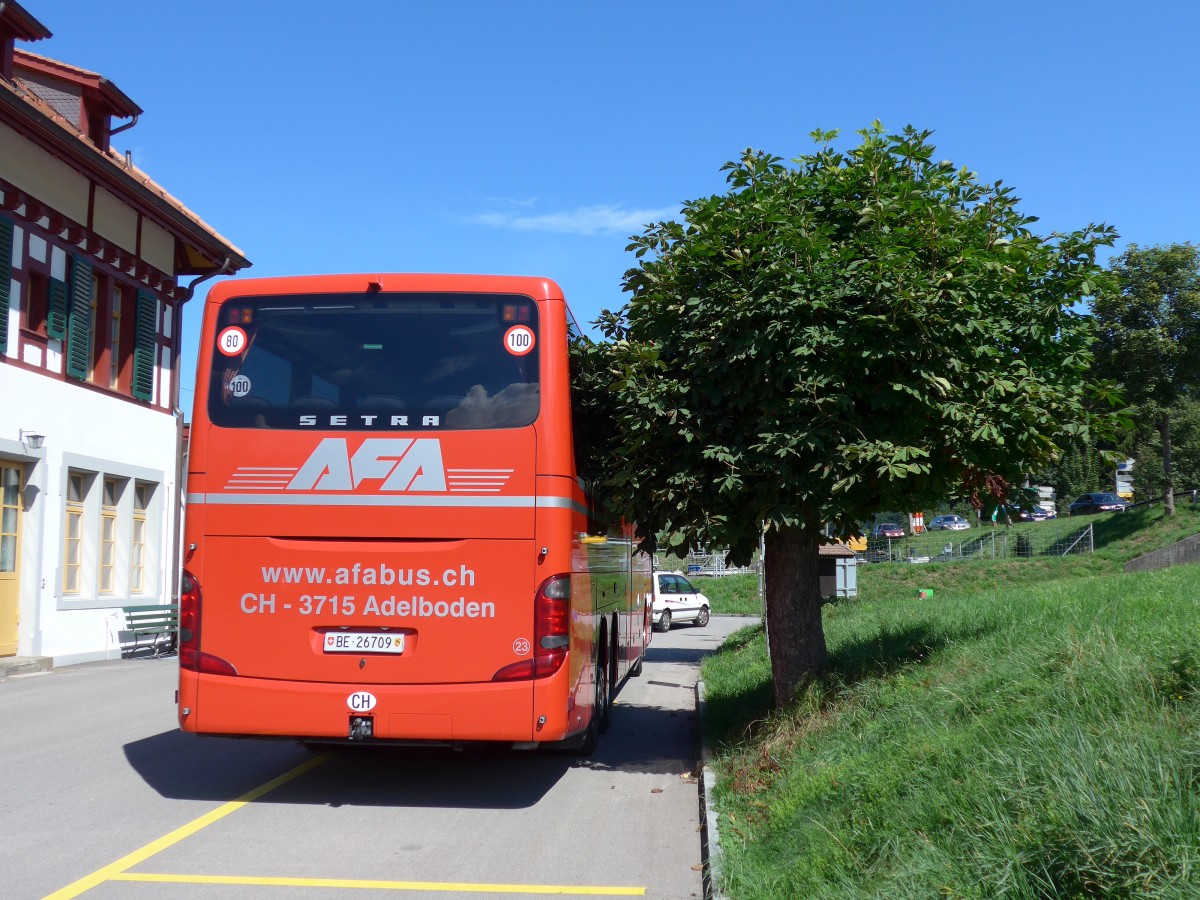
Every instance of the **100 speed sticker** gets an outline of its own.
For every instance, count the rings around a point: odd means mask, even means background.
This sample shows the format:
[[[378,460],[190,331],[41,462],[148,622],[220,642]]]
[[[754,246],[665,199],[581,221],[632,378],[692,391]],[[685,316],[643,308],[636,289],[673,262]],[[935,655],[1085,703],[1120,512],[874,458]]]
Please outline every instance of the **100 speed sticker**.
[[[525,355],[532,351],[536,343],[536,337],[532,329],[526,325],[515,325],[508,329],[504,336],[505,349],[511,354],[521,356]]]

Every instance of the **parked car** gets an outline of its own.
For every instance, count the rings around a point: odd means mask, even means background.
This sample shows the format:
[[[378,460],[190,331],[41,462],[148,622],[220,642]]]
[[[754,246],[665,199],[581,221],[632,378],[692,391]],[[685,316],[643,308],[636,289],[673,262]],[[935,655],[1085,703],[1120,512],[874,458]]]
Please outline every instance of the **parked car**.
[[[877,538],[903,538],[905,535],[905,531],[900,525],[893,523],[886,522],[877,524],[873,530],[873,536]]]
[[[969,530],[970,524],[966,518],[956,515],[942,515],[935,517],[930,523],[929,530]]]
[[[1069,505],[1069,515],[1092,514],[1107,511],[1123,511],[1130,504],[1114,493],[1102,492],[1095,492],[1081,495]]]
[[[675,622],[691,622],[700,627],[707,625],[710,618],[710,603],[707,597],[696,589],[681,572],[655,572],[653,580],[652,624],[656,631],[668,631]]]

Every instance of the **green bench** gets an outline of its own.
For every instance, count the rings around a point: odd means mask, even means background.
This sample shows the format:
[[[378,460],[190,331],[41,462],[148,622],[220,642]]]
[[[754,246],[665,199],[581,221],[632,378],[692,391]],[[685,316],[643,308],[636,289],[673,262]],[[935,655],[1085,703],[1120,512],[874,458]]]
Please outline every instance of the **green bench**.
[[[156,605],[127,606],[122,608],[125,618],[125,631],[131,634],[133,639],[133,646],[128,648],[131,654],[140,648],[143,639],[149,638],[150,642],[146,647],[154,650],[154,656],[159,657],[175,651],[177,647],[179,622],[179,609],[177,605]]]

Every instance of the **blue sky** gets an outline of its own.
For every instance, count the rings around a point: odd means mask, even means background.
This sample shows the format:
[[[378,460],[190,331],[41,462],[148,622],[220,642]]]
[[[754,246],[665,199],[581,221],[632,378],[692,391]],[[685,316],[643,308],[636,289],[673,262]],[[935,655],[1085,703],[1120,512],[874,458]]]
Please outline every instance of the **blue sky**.
[[[751,146],[789,159],[810,150],[813,128],[840,128],[847,143],[875,118],[896,131],[908,124],[933,130],[939,156],[1011,185],[1045,233],[1105,221],[1121,232],[1119,246],[1200,240],[1195,45],[1200,29],[1200,3],[1014,2],[999,4],[912,2],[775,3],[655,2],[460,2],[219,0],[188,4],[155,0],[21,0],[55,37],[19,47],[102,73],[146,111],[135,128],[114,138],[115,146],[246,254],[254,265],[242,277],[316,272],[433,271],[543,275],[558,280],[582,325],[624,302],[620,278],[634,260],[623,248],[645,222],[676,215],[683,201],[723,190],[721,164]],[[184,408],[189,409],[202,287],[185,313]]]

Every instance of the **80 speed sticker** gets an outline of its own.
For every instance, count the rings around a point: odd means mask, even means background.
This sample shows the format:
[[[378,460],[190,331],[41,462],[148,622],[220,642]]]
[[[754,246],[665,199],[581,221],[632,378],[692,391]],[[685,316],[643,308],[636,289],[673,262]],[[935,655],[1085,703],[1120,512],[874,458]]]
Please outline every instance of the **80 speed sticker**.
[[[247,344],[247,334],[241,327],[231,326],[222,330],[217,338],[218,350],[225,356],[235,356],[241,353]]]

